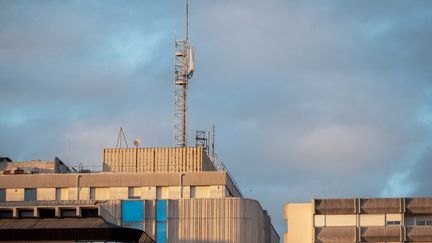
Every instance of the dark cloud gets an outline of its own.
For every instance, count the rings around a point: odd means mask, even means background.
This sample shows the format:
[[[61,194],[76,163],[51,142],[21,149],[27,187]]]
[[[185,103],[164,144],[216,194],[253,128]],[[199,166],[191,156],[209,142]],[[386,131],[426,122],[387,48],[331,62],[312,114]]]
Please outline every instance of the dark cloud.
[[[190,1],[190,40],[197,49],[197,71],[190,85],[190,134],[196,129],[207,129],[213,121],[217,127],[217,148],[220,159],[226,162],[246,195],[257,199],[269,210],[280,234],[286,229],[282,217],[282,204],[291,201],[306,201],[318,197],[384,196],[429,195],[430,180],[427,174],[430,157],[432,113],[432,85],[431,78],[432,50],[429,43],[432,38],[432,3],[428,1],[267,1]],[[75,164],[82,163],[89,166],[100,165],[103,147],[115,145],[118,128],[123,126],[129,139],[140,137],[147,146],[171,145],[172,101],[172,42],[175,29],[182,36],[183,3],[167,1],[77,1],[69,2],[47,1],[0,1],[0,154],[21,160],[59,156]]]

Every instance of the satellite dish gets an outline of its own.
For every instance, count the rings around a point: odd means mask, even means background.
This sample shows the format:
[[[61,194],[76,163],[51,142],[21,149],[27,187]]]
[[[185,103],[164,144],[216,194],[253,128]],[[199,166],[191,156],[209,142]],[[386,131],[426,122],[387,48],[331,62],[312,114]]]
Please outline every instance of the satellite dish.
[[[135,139],[134,141],[134,145],[137,147],[141,144],[141,140],[139,139]]]

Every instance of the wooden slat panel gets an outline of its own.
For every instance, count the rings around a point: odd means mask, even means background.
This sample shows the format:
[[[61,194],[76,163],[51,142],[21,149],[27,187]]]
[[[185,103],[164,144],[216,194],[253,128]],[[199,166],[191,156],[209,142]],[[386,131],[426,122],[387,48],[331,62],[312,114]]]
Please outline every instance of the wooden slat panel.
[[[211,171],[216,170],[214,166],[206,154],[201,147],[191,147],[183,148],[176,147],[172,148],[132,148],[104,149],[103,162],[105,171],[118,172],[188,172]]]

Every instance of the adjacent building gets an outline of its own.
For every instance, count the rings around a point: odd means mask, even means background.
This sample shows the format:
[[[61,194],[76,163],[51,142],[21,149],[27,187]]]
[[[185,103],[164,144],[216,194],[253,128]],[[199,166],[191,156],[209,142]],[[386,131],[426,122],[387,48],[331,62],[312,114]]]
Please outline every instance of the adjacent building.
[[[287,220],[288,229],[284,236],[284,243],[300,243],[371,242],[432,242],[432,198],[351,198],[347,199],[316,199],[308,203],[289,203],[284,206],[284,215]]]

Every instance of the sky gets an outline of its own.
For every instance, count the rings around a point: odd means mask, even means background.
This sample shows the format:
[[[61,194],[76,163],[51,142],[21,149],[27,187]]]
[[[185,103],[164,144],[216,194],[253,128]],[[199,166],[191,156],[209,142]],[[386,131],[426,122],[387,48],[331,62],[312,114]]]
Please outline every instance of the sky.
[[[196,49],[196,70],[189,87],[189,144],[193,145],[194,130],[209,130],[213,122],[216,127],[216,150],[219,159],[227,165],[246,197],[257,199],[268,210],[281,237],[287,225],[283,217],[283,204],[289,202],[305,202],[315,198],[350,197],[390,197],[431,196],[432,136],[432,1],[376,0],[351,1],[343,0],[235,0],[202,1],[190,0],[189,41]],[[143,146],[172,146],[173,117],[173,42],[175,33],[180,37],[184,36],[184,10],[182,1],[102,0],[48,1],[0,0],[0,156],[8,156],[17,162],[35,159],[52,160],[56,155],[71,165],[101,166],[103,148],[116,146],[118,131],[122,126],[130,145],[135,138],[141,138]]]

